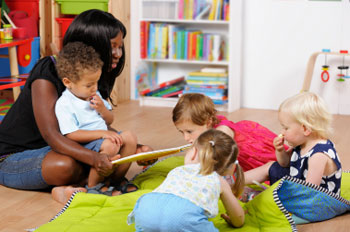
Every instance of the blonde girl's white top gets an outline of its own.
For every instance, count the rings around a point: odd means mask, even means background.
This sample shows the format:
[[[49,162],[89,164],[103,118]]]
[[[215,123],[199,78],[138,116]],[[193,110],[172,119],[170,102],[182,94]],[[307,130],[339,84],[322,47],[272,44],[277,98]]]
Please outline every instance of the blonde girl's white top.
[[[206,215],[210,218],[215,217],[218,213],[218,200],[220,196],[220,182],[219,175],[215,172],[208,175],[203,175],[199,174],[200,168],[200,164],[191,164],[178,167],[169,172],[167,177],[164,181],[159,187],[154,190],[154,192],[173,194],[180,197],[187,199],[195,204],[200,207],[204,209]]]

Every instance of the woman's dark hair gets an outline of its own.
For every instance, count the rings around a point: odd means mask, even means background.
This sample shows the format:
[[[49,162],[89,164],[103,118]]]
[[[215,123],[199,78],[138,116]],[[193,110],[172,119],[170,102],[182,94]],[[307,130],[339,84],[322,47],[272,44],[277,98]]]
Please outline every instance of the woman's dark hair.
[[[125,52],[124,45],[122,48],[123,52],[122,56],[119,60],[117,67],[111,70],[112,58],[112,49],[110,40],[116,37],[121,32],[124,39],[127,33],[125,26],[110,13],[95,9],[88,10],[78,15],[73,21],[66,32],[63,41],[63,46],[70,42],[80,41],[89,46],[92,46],[100,55],[100,57],[104,64],[99,82],[98,83],[98,88],[103,98],[108,99],[114,104],[110,96],[112,90],[116,79],[121,73],[125,64]]]

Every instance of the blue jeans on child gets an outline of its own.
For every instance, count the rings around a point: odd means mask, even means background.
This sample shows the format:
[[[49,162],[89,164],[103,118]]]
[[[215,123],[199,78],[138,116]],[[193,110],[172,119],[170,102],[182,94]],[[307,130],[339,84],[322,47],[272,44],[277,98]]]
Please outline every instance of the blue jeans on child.
[[[0,164],[0,184],[11,188],[31,190],[38,189],[44,189],[50,186],[45,182],[42,176],[42,162],[48,152],[51,151],[51,147],[47,146],[42,148],[33,150],[28,150],[21,152],[15,153],[9,156],[4,160]],[[103,141],[103,139],[99,139],[91,142],[84,145],[85,148],[98,152]]]
[[[168,194],[153,192],[143,195],[137,202],[133,211],[128,218],[128,223],[135,222],[135,228],[137,232],[159,232],[163,231],[172,232],[218,232],[213,223],[209,221],[202,208],[196,205],[188,200],[172,194]]]

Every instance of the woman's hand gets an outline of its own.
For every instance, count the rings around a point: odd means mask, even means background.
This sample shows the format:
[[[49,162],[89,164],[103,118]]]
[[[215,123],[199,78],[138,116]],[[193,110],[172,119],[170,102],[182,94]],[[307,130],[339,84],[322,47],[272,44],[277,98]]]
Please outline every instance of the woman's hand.
[[[112,174],[115,168],[113,166],[111,162],[112,159],[113,161],[113,158],[108,156],[109,155],[102,153],[100,153],[94,156],[93,164],[94,169],[95,168],[99,175],[106,177],[107,177]]]

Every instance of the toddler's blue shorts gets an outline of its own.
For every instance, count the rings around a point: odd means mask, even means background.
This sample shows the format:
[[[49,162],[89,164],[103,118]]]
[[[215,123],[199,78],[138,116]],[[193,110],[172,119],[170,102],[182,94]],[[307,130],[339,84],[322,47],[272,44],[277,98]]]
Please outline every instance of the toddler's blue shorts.
[[[270,185],[271,185],[283,177],[290,174],[290,168],[288,167],[284,167],[280,166],[278,162],[276,160],[270,167],[269,171],[269,175]]]

